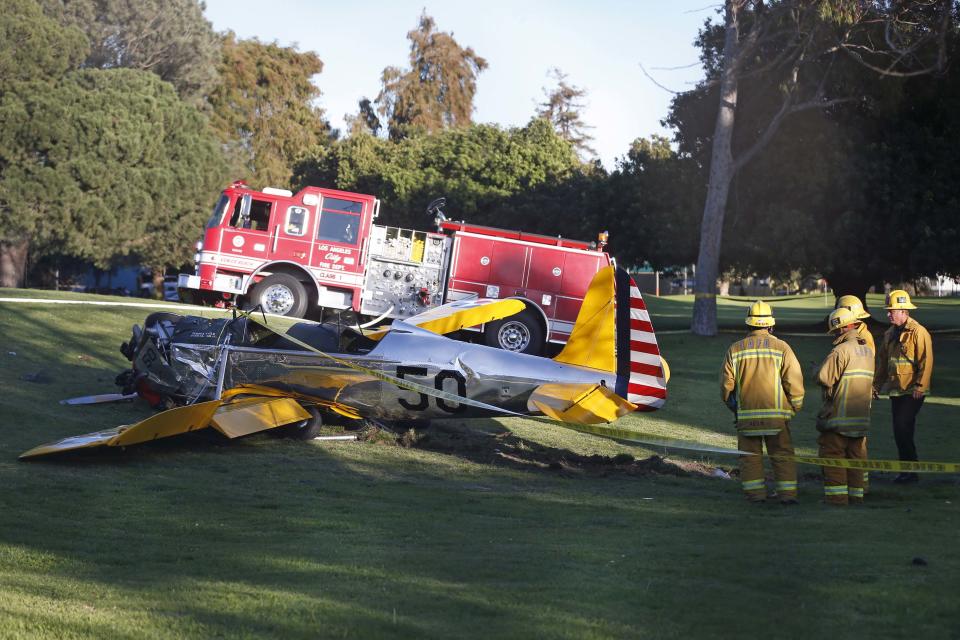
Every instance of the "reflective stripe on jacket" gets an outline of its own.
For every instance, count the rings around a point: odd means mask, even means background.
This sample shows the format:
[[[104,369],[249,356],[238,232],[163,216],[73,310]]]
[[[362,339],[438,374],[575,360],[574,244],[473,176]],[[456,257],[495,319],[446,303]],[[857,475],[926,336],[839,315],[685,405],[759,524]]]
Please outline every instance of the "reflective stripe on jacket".
[[[731,396],[735,402],[738,432],[745,435],[774,435],[802,408],[804,390],[801,369],[794,353],[786,342],[761,329],[750,332],[745,338],[731,345],[725,356],[721,372],[721,391],[723,401],[732,407]]]
[[[857,331],[849,331],[840,335],[834,342],[834,347],[820,366],[816,374],[816,380],[823,390],[824,403],[817,417],[817,429],[821,431],[835,431],[845,436],[856,437],[866,436],[869,426],[874,374],[874,354],[864,340],[859,337]]]
[[[877,355],[874,385],[880,393],[887,393],[892,396],[909,395],[916,389],[925,394],[929,394],[933,364],[933,355],[932,342],[929,332],[913,318],[908,318],[897,340],[896,327],[891,326],[883,336]]]

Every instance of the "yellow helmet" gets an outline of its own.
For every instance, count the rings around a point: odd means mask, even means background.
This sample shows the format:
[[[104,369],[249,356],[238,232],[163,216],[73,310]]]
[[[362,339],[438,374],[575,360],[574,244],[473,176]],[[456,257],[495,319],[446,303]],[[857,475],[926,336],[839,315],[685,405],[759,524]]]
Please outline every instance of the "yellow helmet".
[[[862,319],[869,318],[870,314],[865,312],[863,305],[859,298],[853,295],[843,295],[838,298],[835,305],[835,308],[845,307],[853,313],[857,319]]]
[[[917,308],[911,301],[909,294],[904,290],[893,290],[886,296],[884,309],[889,310],[904,309],[908,310]]]
[[[773,327],[775,322],[770,305],[763,301],[757,300],[749,309],[745,322],[749,326],[759,328]]]
[[[855,313],[848,307],[842,306],[837,308],[829,315],[828,322],[828,333],[838,332],[843,328],[851,324],[857,323],[858,319]]]

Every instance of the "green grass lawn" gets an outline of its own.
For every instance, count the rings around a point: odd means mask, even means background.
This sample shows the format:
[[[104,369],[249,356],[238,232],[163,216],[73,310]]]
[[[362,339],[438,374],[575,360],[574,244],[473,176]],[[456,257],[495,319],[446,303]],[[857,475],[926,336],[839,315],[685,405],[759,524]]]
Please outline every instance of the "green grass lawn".
[[[301,638],[338,637],[491,638],[881,637],[950,638],[960,633],[959,483],[956,476],[925,476],[918,486],[902,487],[875,473],[866,506],[839,510],[822,505],[818,469],[801,466],[800,506],[746,505],[736,481],[709,477],[696,469],[734,468],[730,457],[669,451],[666,464],[627,464],[624,453],[641,458],[666,452],[632,447],[528,419],[462,421],[427,430],[411,449],[384,442],[300,442],[260,435],[228,443],[197,434],[132,448],[19,463],[16,455],[38,443],[138,420],[151,412],[140,404],[69,407],[57,404],[61,398],[115,390],[112,377],[127,365],[117,348],[149,311],[137,308],[0,302],[0,638]],[[668,406],[657,413],[627,417],[618,424],[641,432],[723,446],[735,445],[731,416],[719,401],[718,367],[733,333],[707,339],[673,332],[660,337],[673,372]],[[923,460],[960,461],[960,342],[955,333],[935,334],[936,364],[932,393],[919,416],[918,446]],[[814,328],[830,310],[820,297],[771,302],[783,325]],[[656,328],[680,330],[689,325],[690,298],[648,298]],[[959,302],[921,299],[916,318],[936,329],[960,328]],[[792,425],[799,450],[815,453],[816,390],[808,383],[807,405]],[[895,458],[886,400],[876,405],[870,457]],[[811,369],[831,348],[828,336],[787,336],[805,369]],[[723,327],[739,331],[747,303],[720,300]],[[0,296],[52,298],[51,292],[0,291]]]

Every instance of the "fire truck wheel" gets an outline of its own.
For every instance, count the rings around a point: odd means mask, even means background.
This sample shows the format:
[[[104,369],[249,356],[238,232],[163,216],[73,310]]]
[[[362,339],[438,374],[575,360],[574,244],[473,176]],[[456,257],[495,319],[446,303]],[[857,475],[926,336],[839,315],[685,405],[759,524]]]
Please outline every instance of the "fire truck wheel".
[[[306,289],[302,283],[293,276],[283,273],[276,273],[263,279],[253,287],[250,298],[251,306],[261,305],[264,310],[269,313],[300,318],[304,317],[308,308],[308,297]]]
[[[319,435],[323,422],[321,413],[315,406],[309,405],[303,407],[307,412],[311,414],[311,417],[305,420],[282,427],[282,435],[293,439],[302,440],[311,440],[315,438]]]
[[[529,311],[525,310],[513,316],[487,324],[484,334],[486,345],[506,350],[534,355],[540,355],[544,345],[544,332],[538,319]]]

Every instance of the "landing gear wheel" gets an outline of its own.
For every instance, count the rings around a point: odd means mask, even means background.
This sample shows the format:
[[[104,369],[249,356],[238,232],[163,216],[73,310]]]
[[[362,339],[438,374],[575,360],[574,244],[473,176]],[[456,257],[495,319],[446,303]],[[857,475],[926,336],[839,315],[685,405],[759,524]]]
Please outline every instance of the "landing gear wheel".
[[[510,317],[487,324],[484,334],[485,345],[510,351],[534,355],[540,355],[544,345],[544,332],[538,319],[530,311],[526,310]]]
[[[319,435],[323,423],[321,414],[317,407],[312,405],[302,407],[312,416],[302,421],[282,427],[282,435],[293,439],[302,440],[311,440],[315,438]]]
[[[291,275],[282,273],[276,273],[263,279],[252,288],[249,302],[251,306],[261,305],[265,313],[301,318],[305,316],[308,308],[308,297],[306,289],[301,282]]]

